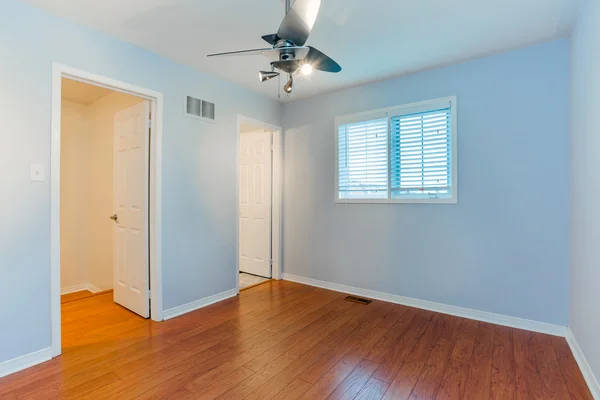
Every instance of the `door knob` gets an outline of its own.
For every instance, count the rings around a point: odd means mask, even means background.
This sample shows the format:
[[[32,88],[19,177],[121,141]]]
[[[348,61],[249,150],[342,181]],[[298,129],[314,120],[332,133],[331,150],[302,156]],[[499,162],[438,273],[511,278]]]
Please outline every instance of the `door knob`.
[[[115,214],[111,216],[110,215],[110,219],[116,222],[118,219],[118,218],[117,214]]]

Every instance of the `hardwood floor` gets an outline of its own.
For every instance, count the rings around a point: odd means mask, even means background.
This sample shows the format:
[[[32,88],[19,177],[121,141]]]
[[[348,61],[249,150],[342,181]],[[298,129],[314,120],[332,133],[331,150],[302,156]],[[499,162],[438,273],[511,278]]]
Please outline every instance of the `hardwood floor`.
[[[48,362],[0,379],[0,399],[300,399],[593,399],[565,340],[560,338],[503,327],[378,301],[366,306],[345,301],[343,294],[284,281],[272,281],[243,292],[239,296],[162,323],[145,320],[113,303],[111,293],[63,303],[63,355]]]
[[[104,294],[112,293],[114,291],[112,290],[108,290],[96,293],[94,293],[88,290],[84,290],[82,291],[74,292],[66,294],[61,295],[61,304],[83,299],[86,298]]]

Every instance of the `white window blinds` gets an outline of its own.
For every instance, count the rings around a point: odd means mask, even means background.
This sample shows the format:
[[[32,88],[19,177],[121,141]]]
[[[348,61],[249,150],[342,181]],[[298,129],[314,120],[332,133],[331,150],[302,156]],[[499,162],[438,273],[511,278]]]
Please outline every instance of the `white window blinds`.
[[[390,178],[392,197],[405,197],[442,198],[452,196],[452,159],[451,107],[442,109],[391,117],[390,127],[391,131],[391,174]]]
[[[336,174],[336,201],[351,203],[377,202],[398,203],[440,203],[457,204],[456,129],[456,96],[430,100],[355,114],[336,117]]]
[[[378,119],[338,125],[338,195],[340,199],[383,198],[388,198],[388,122],[387,118]]]

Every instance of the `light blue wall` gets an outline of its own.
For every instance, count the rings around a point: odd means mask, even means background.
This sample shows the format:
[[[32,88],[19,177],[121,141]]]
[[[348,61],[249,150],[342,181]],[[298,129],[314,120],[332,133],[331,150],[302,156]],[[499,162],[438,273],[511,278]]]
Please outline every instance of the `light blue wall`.
[[[170,308],[233,288],[236,284],[236,163],[237,113],[280,125],[280,105],[261,96],[170,61],[149,52],[11,0],[0,0],[0,319],[0,362],[50,346],[50,188],[49,175],[44,183],[29,182],[29,165],[42,162],[49,173],[50,165],[51,66],[53,61],[162,92],[165,100],[163,155],[163,247],[164,309]],[[216,103],[218,124],[209,124],[183,117],[183,97],[187,93]]]
[[[561,40],[483,59],[285,105],[285,197],[284,258],[285,272],[412,297],[559,324],[567,324],[569,183],[568,136],[568,41]],[[11,321],[0,326],[0,362],[50,346],[50,194],[49,175],[44,183],[29,182],[29,164],[41,163],[50,168],[50,101],[52,60],[165,93],[163,165],[163,254],[164,308],[167,309],[235,287],[236,189],[236,117],[239,113],[279,125],[281,106],[261,96],[180,65],[149,52],[11,0],[0,1],[0,321]],[[334,205],[333,116],[455,94],[459,102],[459,204],[451,206],[421,205]],[[182,117],[182,98],[187,93],[216,102],[218,124],[208,124]]]
[[[583,2],[584,6],[572,35],[571,62],[572,67],[571,82],[571,216],[571,241],[570,302],[569,325],[596,377],[600,378],[600,179],[600,131],[598,120],[600,113],[600,2],[593,0]]]
[[[569,200],[569,41],[564,39],[452,66],[359,87],[288,104],[284,108],[285,145],[284,268],[286,273],[426,300],[566,326],[568,318]],[[334,116],[341,115],[451,95],[458,96],[458,205],[354,204],[334,204]]]

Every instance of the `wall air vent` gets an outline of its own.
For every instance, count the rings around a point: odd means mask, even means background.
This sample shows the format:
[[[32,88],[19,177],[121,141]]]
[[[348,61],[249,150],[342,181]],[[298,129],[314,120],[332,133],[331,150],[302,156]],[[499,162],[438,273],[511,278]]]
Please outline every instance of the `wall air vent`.
[[[190,96],[186,96],[184,107],[184,113],[186,117],[212,122],[215,122],[215,104],[207,101],[203,100]]]

